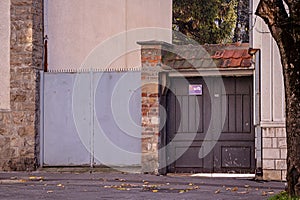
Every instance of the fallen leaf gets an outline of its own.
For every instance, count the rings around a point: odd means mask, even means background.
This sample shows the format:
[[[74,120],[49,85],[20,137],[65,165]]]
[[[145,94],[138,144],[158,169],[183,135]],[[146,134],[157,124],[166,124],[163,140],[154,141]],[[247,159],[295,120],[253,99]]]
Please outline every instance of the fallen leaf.
[[[179,193],[184,193],[186,191],[184,190],[180,190]]]
[[[125,191],[126,189],[127,188],[117,187],[119,188],[115,188],[118,190]]]
[[[64,184],[63,186],[61,183],[56,185],[58,186],[56,187],[64,187]]]
[[[29,180],[34,181],[39,181],[44,179],[44,177],[31,176],[30,175]]]
[[[268,194],[274,194],[274,192],[272,191],[268,191]]]
[[[233,192],[238,191],[238,187],[234,187],[234,189],[233,187],[231,191]]]
[[[19,182],[24,183],[28,181],[24,179],[20,179],[22,180],[19,180]]]
[[[264,190],[262,193],[262,196],[267,196],[267,194]]]
[[[216,194],[220,193],[220,189],[219,189],[215,191],[215,195]]]
[[[250,192],[247,191],[244,191],[240,192],[236,192],[239,194],[246,194]]]
[[[51,190],[47,191],[47,193],[54,193],[52,192],[54,191]]]
[[[246,185],[243,187],[248,188],[251,186],[246,184]]]
[[[157,193],[159,191],[157,190],[152,190],[153,193]]]
[[[226,192],[227,191],[231,190],[231,188],[226,188]]]
[[[125,182],[126,180],[125,179],[115,178],[116,181]]]
[[[189,186],[193,186],[194,184],[193,183],[189,183]]]

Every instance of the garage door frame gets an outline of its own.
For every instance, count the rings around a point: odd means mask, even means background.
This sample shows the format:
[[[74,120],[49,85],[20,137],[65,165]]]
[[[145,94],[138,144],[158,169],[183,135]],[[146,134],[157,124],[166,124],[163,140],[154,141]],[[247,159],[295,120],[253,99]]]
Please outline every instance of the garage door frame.
[[[251,69],[228,69],[220,70],[220,69],[200,71],[195,72],[191,71],[179,72],[162,72],[159,74],[160,90],[159,88],[160,98],[160,104],[165,108],[167,103],[166,95],[166,91],[168,87],[168,80],[173,77],[183,76],[186,77],[203,77],[216,76],[216,74],[223,76],[227,76],[231,77],[238,76],[253,76],[253,92],[252,96],[253,116],[252,122],[254,125],[255,143],[254,141],[255,148],[254,146],[255,152],[255,167],[256,165],[255,173],[260,176],[261,168],[261,132],[259,124],[260,118],[260,100],[259,96],[260,90],[260,81],[259,64],[255,64],[255,67]],[[160,130],[159,144],[159,148],[162,149],[167,143],[167,130],[165,126]],[[167,156],[168,156],[166,151],[159,151],[159,166],[167,166]],[[164,174],[168,173],[168,167],[160,167],[160,174]],[[163,120],[162,114],[164,114],[163,112],[159,112],[161,117]],[[259,59],[258,55],[256,59],[260,60]]]

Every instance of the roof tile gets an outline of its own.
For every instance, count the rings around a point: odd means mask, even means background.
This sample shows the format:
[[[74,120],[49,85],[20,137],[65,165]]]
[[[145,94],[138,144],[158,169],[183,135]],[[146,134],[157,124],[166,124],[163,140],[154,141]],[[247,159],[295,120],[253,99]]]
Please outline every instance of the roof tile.
[[[233,56],[235,52],[234,50],[225,50],[224,55],[223,53],[223,58],[225,58],[225,59],[233,57]]]
[[[243,49],[241,50],[234,50],[234,53],[232,57],[235,58],[241,58],[243,55],[245,50]],[[247,51],[247,50],[246,49],[246,51]]]
[[[246,58],[248,59],[243,59],[242,64],[241,62],[241,67],[250,67],[252,63],[252,62],[251,58]]]
[[[231,58],[230,61],[230,65],[229,63],[228,67],[239,67],[241,65],[242,59],[243,58],[238,58],[234,59],[236,58]]]
[[[199,46],[193,45],[174,45],[170,51],[166,51],[165,55],[163,57],[163,63],[168,66],[175,69],[181,69],[204,68],[214,68],[218,67],[223,68],[246,68],[251,67],[252,60],[252,56],[248,53],[249,43],[236,43],[234,44],[212,44]]]
[[[216,51],[215,54],[211,57],[214,58],[222,58],[224,54],[224,50],[220,51]]]

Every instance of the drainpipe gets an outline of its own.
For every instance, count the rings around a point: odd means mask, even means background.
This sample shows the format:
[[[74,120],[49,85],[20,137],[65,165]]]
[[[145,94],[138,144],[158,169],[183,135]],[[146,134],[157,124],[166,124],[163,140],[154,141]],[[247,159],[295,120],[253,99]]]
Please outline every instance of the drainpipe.
[[[254,83],[254,118],[255,138],[255,147],[256,167],[256,176],[259,177],[263,176],[262,172],[262,132],[260,123],[261,115],[260,117],[261,109],[260,107],[261,103],[261,96],[260,87],[261,89],[260,80],[261,80],[260,69],[261,64],[260,61],[260,50],[258,49],[249,49],[249,54],[253,55],[255,60]]]

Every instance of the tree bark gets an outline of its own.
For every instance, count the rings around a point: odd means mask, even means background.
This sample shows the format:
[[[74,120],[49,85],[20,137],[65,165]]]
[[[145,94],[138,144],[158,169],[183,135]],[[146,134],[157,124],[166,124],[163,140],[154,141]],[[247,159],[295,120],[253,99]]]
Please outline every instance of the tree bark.
[[[285,87],[286,111],[286,123],[287,145],[287,170],[288,192],[290,196],[300,196],[300,16],[300,5],[299,1],[293,0],[287,0],[284,2],[288,5],[289,11],[289,15],[286,11],[282,0],[260,0],[259,4],[255,13],[262,18],[268,26],[272,35],[276,42],[280,51],[282,67],[283,67],[283,74]]]

